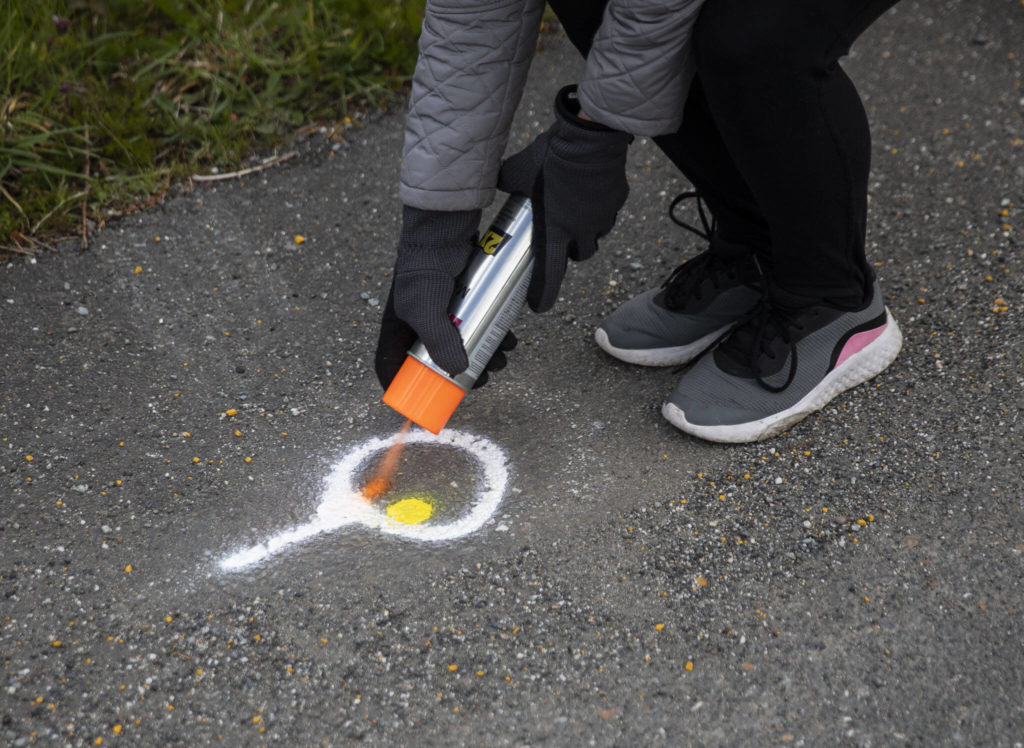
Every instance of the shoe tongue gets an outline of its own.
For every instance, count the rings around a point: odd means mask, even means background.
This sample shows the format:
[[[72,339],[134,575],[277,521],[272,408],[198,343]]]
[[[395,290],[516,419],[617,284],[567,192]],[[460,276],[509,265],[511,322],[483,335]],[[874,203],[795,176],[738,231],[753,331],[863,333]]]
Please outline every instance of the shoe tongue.
[[[720,366],[729,372],[743,376],[754,376],[750,353],[754,349],[759,321],[755,318],[733,330],[728,336],[714,351],[714,355]],[[761,353],[758,347],[755,355]]]
[[[785,331],[779,326],[786,324],[786,314],[779,315],[771,313],[772,306],[785,312],[791,312],[800,308],[803,304],[791,308],[784,303],[800,300],[807,301],[806,298],[789,295],[781,303],[773,289],[769,301],[763,301],[748,320],[734,329],[714,353],[720,364],[726,364],[727,370],[746,376],[756,376],[758,372],[757,359],[761,357],[763,347],[770,348],[774,340],[783,335]]]
[[[671,310],[678,310],[684,308],[689,298],[696,290],[707,275],[707,268],[710,264],[711,257],[709,252],[705,252],[688,260],[676,269],[672,276],[659,294],[661,300],[665,308]]]

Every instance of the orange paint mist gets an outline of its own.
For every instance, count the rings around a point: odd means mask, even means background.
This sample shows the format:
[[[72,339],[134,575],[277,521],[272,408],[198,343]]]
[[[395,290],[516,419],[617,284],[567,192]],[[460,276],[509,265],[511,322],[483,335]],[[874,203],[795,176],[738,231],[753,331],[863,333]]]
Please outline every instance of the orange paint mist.
[[[398,467],[404,449],[406,436],[410,428],[412,421],[408,419],[399,431],[394,444],[386,451],[372,478],[363,487],[361,493],[364,498],[371,501],[381,497],[390,490],[393,484],[393,479]]]

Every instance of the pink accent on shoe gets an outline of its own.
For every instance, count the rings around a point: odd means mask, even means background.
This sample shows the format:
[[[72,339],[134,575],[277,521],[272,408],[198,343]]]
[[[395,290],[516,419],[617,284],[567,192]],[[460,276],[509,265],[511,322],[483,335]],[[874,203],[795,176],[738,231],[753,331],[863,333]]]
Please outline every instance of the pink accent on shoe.
[[[840,365],[848,358],[866,347],[880,336],[886,328],[887,323],[874,329],[854,334],[847,342],[844,346],[840,354],[836,363],[836,368]]]

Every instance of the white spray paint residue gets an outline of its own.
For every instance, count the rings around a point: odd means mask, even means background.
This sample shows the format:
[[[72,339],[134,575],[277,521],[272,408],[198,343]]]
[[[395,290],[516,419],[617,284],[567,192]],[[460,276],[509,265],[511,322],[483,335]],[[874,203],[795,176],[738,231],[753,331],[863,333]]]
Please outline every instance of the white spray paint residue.
[[[327,478],[323,497],[314,516],[309,522],[278,533],[265,542],[236,552],[221,559],[217,565],[223,571],[238,571],[259,563],[288,547],[298,544],[314,536],[349,525],[357,524],[411,540],[440,542],[462,537],[478,530],[492,517],[503,497],[508,483],[507,459],[503,450],[492,442],[482,437],[454,430],[447,430],[436,436],[423,430],[406,435],[406,443],[423,443],[461,448],[476,459],[482,472],[482,484],[469,511],[456,519],[442,524],[425,523],[414,525],[403,524],[390,518],[379,508],[365,499],[354,482],[355,472],[368,458],[395,443],[398,435],[386,439],[373,438],[353,449],[334,468]]]

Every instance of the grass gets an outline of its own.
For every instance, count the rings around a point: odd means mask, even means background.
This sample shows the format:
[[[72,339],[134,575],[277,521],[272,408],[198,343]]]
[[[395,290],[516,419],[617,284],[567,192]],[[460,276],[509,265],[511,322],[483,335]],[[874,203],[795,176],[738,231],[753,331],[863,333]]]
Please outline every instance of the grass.
[[[416,42],[424,0],[277,0],[5,0],[0,6],[0,247],[24,251],[51,235],[77,230],[87,217],[95,221],[120,213],[165,190],[172,181],[214,166],[231,167],[253,152],[272,148],[305,123],[343,120],[354,106],[374,106],[407,81],[416,59]]]

